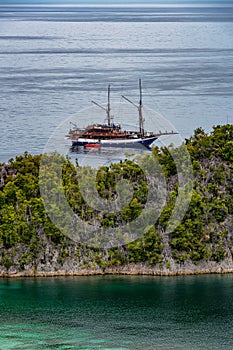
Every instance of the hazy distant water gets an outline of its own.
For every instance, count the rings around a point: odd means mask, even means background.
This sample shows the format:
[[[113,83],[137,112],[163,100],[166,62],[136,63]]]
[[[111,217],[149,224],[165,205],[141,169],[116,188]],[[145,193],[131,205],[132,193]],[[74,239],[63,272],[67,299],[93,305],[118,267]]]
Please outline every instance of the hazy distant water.
[[[232,275],[218,276],[196,276],[164,278],[142,276],[120,277],[88,277],[64,278],[0,280],[0,349],[44,349],[143,350],[232,350],[233,338],[233,279]]]
[[[137,101],[137,82],[139,77],[143,79],[144,105],[157,110],[170,120],[181,133],[183,137],[188,137],[196,127],[202,126],[208,132],[212,125],[233,121],[232,111],[233,107],[233,7],[222,7],[220,2],[219,6],[195,8],[188,7],[126,8],[101,8],[10,6],[0,6],[0,161],[5,161],[12,157],[25,151],[37,153],[42,151],[52,131],[65,119],[85,107],[90,107],[92,99],[102,102],[106,102],[106,89],[108,82],[112,84],[114,102],[119,102],[122,93]]]

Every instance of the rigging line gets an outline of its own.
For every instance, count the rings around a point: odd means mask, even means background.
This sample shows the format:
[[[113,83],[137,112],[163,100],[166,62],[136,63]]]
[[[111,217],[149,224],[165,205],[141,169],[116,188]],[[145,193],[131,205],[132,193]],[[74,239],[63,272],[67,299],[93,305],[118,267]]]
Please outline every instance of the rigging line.
[[[121,84],[120,87],[120,95],[118,96],[117,109],[117,116],[119,119],[122,114],[122,103],[123,99],[122,98],[123,88],[123,84]]]

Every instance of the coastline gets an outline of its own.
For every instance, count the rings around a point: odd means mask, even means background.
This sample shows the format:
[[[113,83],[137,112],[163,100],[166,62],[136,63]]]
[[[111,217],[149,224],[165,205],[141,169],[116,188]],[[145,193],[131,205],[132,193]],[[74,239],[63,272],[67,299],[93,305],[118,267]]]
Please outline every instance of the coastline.
[[[37,270],[33,268],[26,269],[22,271],[19,271],[13,268],[7,271],[1,270],[0,273],[0,278],[15,278],[32,277],[36,278],[43,277],[89,276],[106,275],[138,275],[167,277],[193,275],[216,274],[229,274],[233,273],[233,263],[232,259],[227,259],[219,263],[213,261],[209,262],[203,261],[196,265],[189,261],[188,261],[183,264],[176,264],[169,268],[162,266],[150,267],[144,264],[130,264],[119,267],[111,267],[103,269],[101,268],[78,268],[70,270],[65,268],[57,269],[45,270],[41,269]]]

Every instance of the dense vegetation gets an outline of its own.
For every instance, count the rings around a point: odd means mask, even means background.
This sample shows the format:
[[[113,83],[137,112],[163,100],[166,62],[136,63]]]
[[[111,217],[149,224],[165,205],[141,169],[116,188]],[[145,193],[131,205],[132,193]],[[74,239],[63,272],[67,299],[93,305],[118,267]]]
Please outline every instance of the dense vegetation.
[[[39,188],[39,171],[41,155],[31,155],[27,153],[10,160],[8,164],[0,164],[0,265],[8,270],[13,267],[20,271],[31,265],[36,273],[38,265],[43,266],[54,265],[58,270],[69,260],[75,261],[79,267],[104,269],[110,266],[118,266],[130,263],[144,263],[153,266],[157,264],[169,268],[172,260],[181,263],[187,260],[192,260],[196,265],[202,260],[221,262],[226,256],[233,256],[233,206],[232,202],[233,184],[232,176],[233,154],[233,125],[215,126],[209,136],[200,128],[195,131],[193,137],[184,141],[191,158],[194,176],[194,187],[192,191],[192,198],[188,209],[181,223],[169,234],[167,247],[164,234],[178,195],[178,181],[176,165],[167,147],[158,148],[154,147],[151,156],[151,161],[156,158],[159,162],[166,177],[168,190],[167,203],[157,221],[154,225],[148,226],[136,241],[112,249],[90,248],[72,241],[68,238],[53,225],[45,211]],[[132,198],[126,207],[116,213],[107,214],[92,208],[85,201],[80,190],[77,178],[78,164],[75,166],[66,158],[63,168],[63,185],[64,192],[74,212],[84,220],[98,220],[103,228],[115,227],[134,220],[143,210],[148,197],[148,185],[144,174],[136,164],[128,160],[108,167],[103,167],[98,170],[96,181],[96,187],[101,198],[110,200],[116,197],[116,184],[121,179],[129,180],[133,185]],[[86,167],[86,174],[87,188],[90,181],[91,168]],[[182,153],[183,144],[177,151]],[[56,211],[56,204],[53,210]]]

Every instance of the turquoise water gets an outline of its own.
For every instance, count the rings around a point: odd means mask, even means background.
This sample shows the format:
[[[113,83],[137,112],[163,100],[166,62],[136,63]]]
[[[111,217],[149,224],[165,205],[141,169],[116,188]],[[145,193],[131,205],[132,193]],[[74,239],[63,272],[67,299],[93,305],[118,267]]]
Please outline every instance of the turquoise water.
[[[175,349],[184,350],[209,349],[214,350],[221,349],[228,350],[232,349],[233,339],[233,275],[213,276],[193,276],[166,278],[153,277],[114,277],[110,276],[53,278],[37,279],[0,279],[0,349],[111,349],[120,350],[143,349],[147,350],[151,349],[166,350]]]

